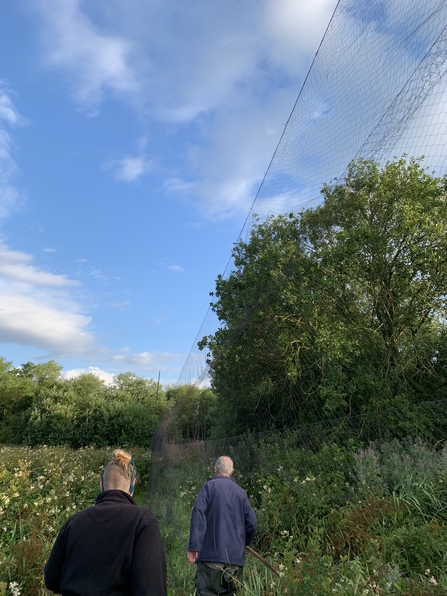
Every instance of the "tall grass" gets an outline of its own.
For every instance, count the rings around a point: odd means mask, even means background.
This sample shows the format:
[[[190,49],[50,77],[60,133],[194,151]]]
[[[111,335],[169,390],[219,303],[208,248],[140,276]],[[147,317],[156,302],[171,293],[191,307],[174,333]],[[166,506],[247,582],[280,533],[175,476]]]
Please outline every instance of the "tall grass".
[[[284,594],[295,596],[356,596],[363,595],[440,596],[447,593],[447,523],[446,510],[447,460],[445,449],[433,449],[420,442],[395,442],[381,446],[372,445],[341,460],[339,450],[328,447],[315,455],[298,450],[281,466],[266,465],[264,473],[254,474],[246,488],[258,515],[260,531],[254,548],[275,566],[281,575],[275,575],[256,558],[247,553],[242,596],[277,596]],[[43,584],[43,566],[59,528],[73,512],[91,505],[97,496],[99,477],[113,449],[91,449],[0,447],[0,596],[40,596],[48,593]],[[195,566],[188,563],[186,556],[191,508],[202,482],[211,476],[212,468],[190,462],[187,467],[171,468],[168,483],[150,505],[158,517],[168,560],[168,587],[170,596],[193,596]],[[135,499],[142,505],[147,504],[150,455],[146,450],[131,449],[142,477]]]

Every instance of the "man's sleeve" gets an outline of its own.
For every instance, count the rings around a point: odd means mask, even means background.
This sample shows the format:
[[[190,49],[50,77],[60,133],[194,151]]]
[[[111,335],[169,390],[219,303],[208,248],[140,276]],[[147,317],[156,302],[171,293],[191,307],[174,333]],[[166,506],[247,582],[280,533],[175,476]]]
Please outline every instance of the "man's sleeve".
[[[247,497],[246,501],[245,512],[245,524],[246,546],[251,544],[257,534],[258,528],[256,515]]]
[[[62,570],[65,558],[65,542],[67,522],[61,529],[52,548],[49,558],[44,569],[44,578],[46,587],[54,593],[60,593],[60,585]]]
[[[198,493],[193,508],[191,516],[189,542],[188,547],[188,551],[195,551],[200,552],[207,527],[206,514],[208,506],[208,492],[206,484],[205,484]]]
[[[138,528],[135,538],[131,570],[131,592],[132,596],[167,596],[167,585],[166,562],[164,549],[157,520],[148,511],[148,515],[143,516]]]

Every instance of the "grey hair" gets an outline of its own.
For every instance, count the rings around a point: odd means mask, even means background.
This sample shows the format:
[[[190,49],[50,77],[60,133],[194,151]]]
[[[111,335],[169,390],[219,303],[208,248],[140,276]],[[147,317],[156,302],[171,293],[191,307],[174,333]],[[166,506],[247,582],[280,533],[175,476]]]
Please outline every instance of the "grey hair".
[[[227,456],[220,456],[215,463],[215,467],[217,471],[218,475],[226,475],[230,476],[232,474],[233,470],[233,462],[231,458]]]

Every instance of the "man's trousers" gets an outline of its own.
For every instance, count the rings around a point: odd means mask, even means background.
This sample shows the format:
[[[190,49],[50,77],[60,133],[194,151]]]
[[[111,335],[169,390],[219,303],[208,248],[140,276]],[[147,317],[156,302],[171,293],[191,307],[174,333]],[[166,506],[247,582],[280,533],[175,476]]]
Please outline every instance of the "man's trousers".
[[[197,565],[195,585],[197,596],[219,596],[232,595],[242,586],[243,576],[243,567],[221,563],[206,563],[199,562]]]

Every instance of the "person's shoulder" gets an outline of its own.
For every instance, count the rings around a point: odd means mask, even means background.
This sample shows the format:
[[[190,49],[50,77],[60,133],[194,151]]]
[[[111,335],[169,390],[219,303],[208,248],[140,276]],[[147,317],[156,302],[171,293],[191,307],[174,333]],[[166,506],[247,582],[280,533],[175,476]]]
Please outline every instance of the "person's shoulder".
[[[137,522],[140,527],[158,525],[158,521],[156,517],[152,511],[147,507],[137,505],[132,508],[132,516],[139,522]]]
[[[215,481],[230,490],[237,492],[245,493],[245,490],[236,482],[234,478],[227,476],[219,475],[221,476],[217,475],[209,482]]]
[[[67,520],[64,525],[64,526],[68,526],[72,524],[75,524],[82,521],[82,520],[90,515],[93,510],[94,510],[95,506],[90,506],[88,507],[80,510],[72,514]]]
[[[156,519],[155,515],[149,507],[142,505],[135,504],[134,506],[126,510],[132,513],[133,515],[143,517],[148,520],[151,519]]]

